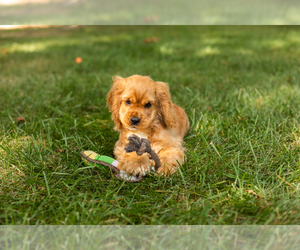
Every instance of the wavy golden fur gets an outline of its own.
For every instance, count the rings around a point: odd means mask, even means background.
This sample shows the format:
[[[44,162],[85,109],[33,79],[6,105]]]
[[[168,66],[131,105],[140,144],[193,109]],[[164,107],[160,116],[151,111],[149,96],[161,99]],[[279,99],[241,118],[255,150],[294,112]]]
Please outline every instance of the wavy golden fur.
[[[108,94],[107,101],[115,125],[115,129],[120,132],[119,140],[115,144],[114,154],[119,162],[118,168],[125,171],[129,174],[138,175],[145,175],[150,169],[151,164],[155,164],[145,155],[139,156],[134,152],[130,153],[126,153],[124,149],[128,142],[127,137],[134,134],[150,140],[152,149],[157,153],[163,166],[157,171],[165,175],[175,172],[180,165],[178,162],[184,164],[184,150],[182,145],[183,139],[189,128],[189,123],[188,118],[184,110],[180,107],[172,103],[168,85],[163,82],[156,82],[147,76],[134,75],[127,78],[123,78],[119,76],[113,77],[113,84]]]

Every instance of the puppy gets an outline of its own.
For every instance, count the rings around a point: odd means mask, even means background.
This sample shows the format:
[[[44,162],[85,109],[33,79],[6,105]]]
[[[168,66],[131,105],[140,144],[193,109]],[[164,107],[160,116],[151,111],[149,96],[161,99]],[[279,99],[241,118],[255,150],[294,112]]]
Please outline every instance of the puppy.
[[[180,165],[184,163],[184,150],[182,145],[183,139],[189,128],[189,123],[188,118],[184,110],[180,107],[172,103],[168,85],[163,82],[156,82],[147,76],[134,75],[127,78],[123,78],[119,76],[113,77],[113,84],[108,94],[107,103],[112,115],[116,130],[120,132],[119,140],[115,143],[114,153],[119,163],[118,168],[125,171],[128,175],[144,176],[154,164],[145,153],[141,157],[134,152],[130,153],[126,153],[124,149],[128,142],[127,138],[134,133],[141,138],[146,138],[150,140],[152,149],[157,153],[161,161],[161,167],[157,170],[160,174],[167,175],[175,172]]]

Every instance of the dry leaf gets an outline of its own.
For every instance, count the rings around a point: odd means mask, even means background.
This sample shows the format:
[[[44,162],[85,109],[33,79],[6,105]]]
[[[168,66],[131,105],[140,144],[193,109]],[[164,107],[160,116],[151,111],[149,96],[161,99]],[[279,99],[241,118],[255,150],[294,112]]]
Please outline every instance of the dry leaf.
[[[238,116],[238,118],[240,121],[247,120],[247,118]]]
[[[2,54],[5,54],[9,51],[5,48],[2,48],[2,52],[1,50]]]
[[[66,151],[66,149],[57,149],[56,151],[60,153],[62,153]]]
[[[151,37],[144,39],[144,41],[142,42],[147,43],[153,43],[154,41],[154,43],[159,41],[161,39],[157,37]]]
[[[260,196],[252,190],[245,190],[244,188],[244,191],[250,193],[248,194],[252,194],[259,198],[260,198]]]
[[[80,57],[76,57],[75,61],[77,64],[82,63],[82,58]]]
[[[17,121],[18,123],[25,122],[26,122],[26,119],[25,119],[21,117],[17,117]]]

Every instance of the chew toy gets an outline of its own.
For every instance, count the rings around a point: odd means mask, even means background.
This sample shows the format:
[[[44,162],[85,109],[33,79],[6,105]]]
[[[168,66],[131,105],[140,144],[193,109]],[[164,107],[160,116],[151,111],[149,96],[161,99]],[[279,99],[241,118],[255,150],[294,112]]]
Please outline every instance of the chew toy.
[[[84,161],[90,163],[95,164],[99,167],[103,167],[102,166],[110,168],[115,174],[116,178],[123,180],[127,182],[140,182],[143,178],[142,176],[138,177],[134,176],[129,176],[125,171],[118,169],[118,161],[110,157],[98,154],[92,151],[81,151],[81,155]],[[161,165],[160,160],[158,156],[151,148],[150,141],[144,138],[140,138],[136,135],[132,135],[132,136],[128,138],[129,143],[126,145],[125,150],[127,153],[135,151],[138,156],[140,156],[145,153],[148,153],[149,158],[155,161],[154,169],[156,172]]]

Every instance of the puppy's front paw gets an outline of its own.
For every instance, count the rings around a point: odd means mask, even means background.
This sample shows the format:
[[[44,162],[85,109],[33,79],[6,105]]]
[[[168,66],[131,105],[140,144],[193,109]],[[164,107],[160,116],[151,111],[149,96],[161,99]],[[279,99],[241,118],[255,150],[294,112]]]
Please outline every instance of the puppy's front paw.
[[[137,160],[133,160],[127,161],[119,162],[118,168],[121,170],[123,170],[129,175],[140,176],[144,176],[148,173],[146,172],[150,172],[151,163],[149,159],[135,159]]]

